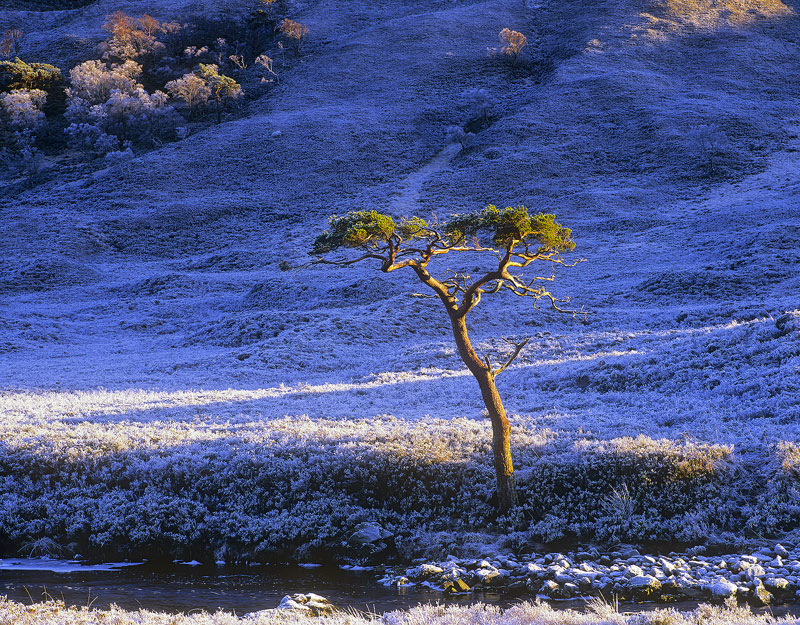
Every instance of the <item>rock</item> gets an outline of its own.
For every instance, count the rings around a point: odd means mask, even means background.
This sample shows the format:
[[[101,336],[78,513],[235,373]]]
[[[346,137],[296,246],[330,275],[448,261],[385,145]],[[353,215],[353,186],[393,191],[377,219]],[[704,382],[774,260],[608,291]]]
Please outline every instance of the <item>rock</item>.
[[[754,581],[754,580],[765,576],[766,572],[763,567],[757,564],[747,566],[743,572],[744,579],[748,581]]]
[[[768,578],[763,581],[764,585],[771,593],[776,594],[781,594],[785,593],[790,589],[790,585],[789,581],[784,578],[780,577],[774,578]]]
[[[285,595],[276,609],[281,610],[295,610],[304,613],[308,615],[317,616],[334,613],[335,607],[327,599],[319,595],[313,593],[301,594]]]
[[[423,564],[406,570],[406,575],[410,578],[418,580],[428,580],[437,578],[445,571],[442,568],[431,564]]]
[[[629,577],[640,577],[644,575],[644,572],[642,568],[636,565],[629,565],[625,571],[625,575]]]
[[[551,598],[559,598],[561,590],[559,585],[555,581],[551,580],[546,580],[542,585],[540,592],[545,595]]]
[[[357,525],[350,537],[349,542],[361,545],[378,542],[392,535],[383,529],[380,525],[370,522],[364,522]]]
[[[762,584],[758,584],[751,592],[751,594],[749,598],[752,603],[757,606],[766,606],[771,604],[773,600],[773,596]]]
[[[787,549],[780,544],[776,544],[772,551],[779,557],[784,559],[788,557],[789,553]]]
[[[645,598],[661,590],[661,584],[655,577],[648,575],[641,575],[630,578],[626,583],[627,589],[633,593],[637,598]]]
[[[276,130],[271,133],[271,137],[273,138],[277,138],[282,136],[282,132],[280,130]]]
[[[661,567],[664,572],[666,576],[672,576],[675,574],[676,568],[674,564],[662,557],[660,560]]]
[[[721,580],[704,586],[704,589],[710,592],[712,599],[723,600],[729,597],[736,595],[738,589],[737,585],[731,582]]]
[[[574,580],[573,576],[568,574],[564,572],[557,572],[554,576],[554,580],[559,584],[563,585],[564,584],[573,582]]]

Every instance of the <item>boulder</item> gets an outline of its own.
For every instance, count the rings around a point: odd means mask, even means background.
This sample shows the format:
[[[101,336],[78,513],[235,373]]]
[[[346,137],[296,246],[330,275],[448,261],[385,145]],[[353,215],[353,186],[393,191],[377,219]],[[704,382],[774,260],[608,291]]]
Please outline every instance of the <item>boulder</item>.
[[[301,594],[285,595],[276,610],[291,610],[303,613],[312,616],[319,616],[333,613],[336,609],[327,599],[319,595],[313,593]]]
[[[661,590],[661,582],[653,576],[647,575],[638,575],[627,580],[626,585],[627,590],[631,592],[636,598],[647,598]]]
[[[729,597],[736,595],[738,588],[736,584],[725,580],[720,580],[704,586],[704,589],[709,592],[713,600],[723,600]]]

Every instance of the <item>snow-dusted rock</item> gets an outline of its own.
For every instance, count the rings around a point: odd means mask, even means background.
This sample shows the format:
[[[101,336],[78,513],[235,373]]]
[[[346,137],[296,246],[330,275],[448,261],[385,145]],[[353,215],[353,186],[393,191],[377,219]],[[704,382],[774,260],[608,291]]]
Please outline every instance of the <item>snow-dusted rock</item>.
[[[737,585],[731,582],[723,580],[720,580],[704,586],[704,589],[708,591],[713,599],[720,600],[736,595],[738,589]]]

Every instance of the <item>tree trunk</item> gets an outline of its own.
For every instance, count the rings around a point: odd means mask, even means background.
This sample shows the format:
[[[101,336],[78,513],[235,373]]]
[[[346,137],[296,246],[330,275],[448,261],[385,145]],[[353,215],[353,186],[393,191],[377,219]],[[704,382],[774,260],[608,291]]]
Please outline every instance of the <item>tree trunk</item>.
[[[510,425],[494,380],[494,376],[487,364],[480,360],[471,345],[464,316],[459,317],[451,314],[451,323],[459,354],[479,384],[483,400],[492,424],[493,436],[492,447],[497,486],[498,505],[501,512],[505,512],[517,504],[517,495],[510,448]]]
[[[217,125],[221,124],[221,105],[220,98],[216,97],[216,105]]]

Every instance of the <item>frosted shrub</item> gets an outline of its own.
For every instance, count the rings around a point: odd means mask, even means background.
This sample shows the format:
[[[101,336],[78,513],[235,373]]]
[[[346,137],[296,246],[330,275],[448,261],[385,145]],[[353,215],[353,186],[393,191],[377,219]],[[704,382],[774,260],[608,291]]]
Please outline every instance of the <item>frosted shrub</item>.
[[[469,121],[479,121],[483,124],[488,124],[492,105],[492,98],[489,92],[484,88],[473,88],[463,92],[461,96],[463,104],[468,109]]]
[[[46,92],[35,89],[17,89],[0,95],[0,106],[7,117],[11,126],[19,130],[25,130],[36,131],[43,123],[45,117],[42,108],[46,100]]]
[[[120,65],[110,67],[101,61],[94,60],[85,62],[70,70],[70,88],[68,92],[70,99],[80,98],[93,105],[106,103],[113,90],[125,93],[134,93],[140,86],[137,82],[142,72],[141,66],[133,61],[127,61]]]
[[[689,145],[698,158],[708,163],[709,169],[711,173],[715,172],[715,159],[730,147],[727,135],[715,124],[702,124],[693,126],[690,128],[687,134]]]
[[[86,123],[73,123],[64,130],[67,137],[68,143],[72,148],[86,151],[98,155],[104,155],[119,148],[120,143],[118,138],[107,134],[97,125]]]
[[[466,132],[461,126],[452,125],[445,128],[446,139],[448,143],[459,143],[462,149],[466,149],[471,145],[475,138],[475,134],[471,132]]]
[[[274,63],[272,58],[265,54],[261,54],[254,60],[254,64],[262,68],[261,82],[268,82],[274,79],[277,79],[277,73],[273,70]]]

